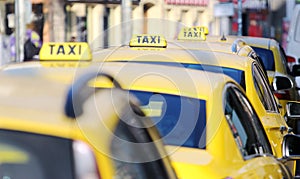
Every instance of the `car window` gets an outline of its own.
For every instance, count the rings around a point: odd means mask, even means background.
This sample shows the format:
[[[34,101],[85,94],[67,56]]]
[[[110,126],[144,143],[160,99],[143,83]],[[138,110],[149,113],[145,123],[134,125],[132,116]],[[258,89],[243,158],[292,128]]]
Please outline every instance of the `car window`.
[[[116,169],[114,178],[117,179],[129,178],[144,179],[158,178],[159,179],[169,178],[165,167],[163,162],[158,150],[153,140],[145,127],[135,127],[135,123],[139,122],[131,115],[130,124],[129,126],[125,121],[119,119],[119,123],[114,131],[114,135],[111,141],[110,148],[114,164]],[[140,123],[136,125],[141,126]]]
[[[244,71],[232,68],[217,66],[210,65],[196,64],[182,64],[187,68],[199,70],[202,70],[217,73],[221,73],[229,76],[239,83],[244,89],[245,90],[246,90],[246,86],[245,81]]]
[[[281,61],[284,67],[284,69],[285,69],[287,74],[291,74],[291,72],[289,66],[288,66],[285,52],[281,45],[279,45],[279,50]]]
[[[265,109],[266,110],[272,112],[278,112],[278,108],[277,108],[275,100],[273,95],[270,89],[269,83],[268,83],[263,74],[263,73],[257,65],[257,64],[254,63],[252,69],[254,85],[256,91],[259,97],[259,98]]]
[[[238,99],[240,100],[244,110],[248,112],[245,112],[249,115],[249,119],[252,123],[256,133],[258,137],[258,139],[261,145],[263,145],[263,147],[266,153],[272,153],[271,146],[268,139],[263,126],[260,119],[259,118],[254,109],[249,101],[246,97],[241,91],[236,88],[235,89],[234,91]]]
[[[274,56],[272,51],[267,49],[257,47],[253,47],[252,45],[252,47],[257,54],[261,59],[264,66],[267,71],[275,71],[275,65]]]
[[[116,172],[114,178],[118,179],[121,178],[146,178],[146,172],[142,165],[139,163],[133,163],[134,158],[135,154],[139,154],[142,152],[140,148],[136,148],[128,142],[137,142],[133,135],[130,132],[126,126],[127,125],[123,122],[121,120],[114,132],[116,136],[112,138],[111,145],[110,150],[111,150],[114,160],[113,159],[116,170]],[[118,138],[122,139],[120,142]]]
[[[206,147],[206,127],[206,101],[204,100],[169,94],[148,92],[144,91],[139,91],[131,90],[130,92],[139,99],[143,110],[152,120],[157,128],[165,143],[166,144],[171,145],[205,149]]]
[[[74,178],[74,170],[72,161],[73,161],[72,157],[73,153],[71,140],[61,138],[16,131],[4,130],[0,130],[0,173],[1,177],[6,178],[20,178],[43,179],[51,179],[55,178],[60,179],[70,179]]]
[[[224,74],[229,76],[239,83],[244,89],[245,90],[246,90],[245,77],[244,72],[245,71],[232,68],[218,66],[202,64],[198,64],[180,63],[164,62],[160,62],[142,61],[144,62],[138,61],[134,61],[134,63],[141,63],[154,64],[172,66],[182,67],[186,68],[198,70],[207,71],[211,72]],[[131,62],[133,62],[132,60]]]
[[[246,158],[251,155],[270,154],[272,153],[271,148],[263,128],[258,117],[254,111],[251,105],[247,99],[236,87],[231,86],[226,89],[225,96],[225,115],[228,123],[230,127],[236,142],[243,156]]]

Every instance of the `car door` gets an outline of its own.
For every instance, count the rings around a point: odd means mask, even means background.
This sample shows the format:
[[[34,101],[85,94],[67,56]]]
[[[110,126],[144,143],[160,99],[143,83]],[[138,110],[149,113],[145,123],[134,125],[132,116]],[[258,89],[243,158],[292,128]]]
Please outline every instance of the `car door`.
[[[237,177],[258,178],[289,178],[290,175],[287,169],[278,162],[272,154],[272,149],[260,120],[257,115],[255,111],[250,103],[243,93],[236,86],[232,85],[228,85],[225,94],[225,115],[237,145],[244,159],[244,165],[243,170],[239,170],[239,172],[231,175]]]
[[[267,81],[264,77],[259,65],[253,62],[252,67],[252,74],[249,78],[249,81],[252,81],[252,85],[250,82],[246,85],[249,85],[247,89],[247,93],[249,93],[252,98],[251,102],[252,102],[256,111],[261,118],[261,120],[267,132],[267,135],[270,141],[271,145],[273,145],[275,150],[275,156],[281,156],[281,143],[284,135],[288,133],[288,127],[284,119],[281,115],[278,108],[273,94]]]

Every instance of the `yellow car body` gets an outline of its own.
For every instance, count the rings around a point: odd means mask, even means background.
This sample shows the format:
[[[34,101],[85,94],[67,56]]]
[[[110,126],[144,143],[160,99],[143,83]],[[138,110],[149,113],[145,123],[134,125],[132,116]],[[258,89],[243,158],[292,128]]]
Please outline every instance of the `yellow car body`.
[[[176,92],[177,88],[170,89],[171,84],[157,78],[162,74],[169,70],[175,75],[180,76],[181,71],[186,71],[184,69],[173,71],[168,68],[167,70],[165,66],[157,66],[153,65],[152,68],[144,68],[145,64],[137,64],[146,62],[171,65],[183,67],[187,64],[199,66],[199,58],[201,57],[201,63],[209,65],[218,65],[221,63],[227,63],[227,65],[236,65],[242,70],[247,67],[251,70],[251,64],[255,62],[249,58],[223,53],[203,51],[198,50],[194,53],[190,53],[189,50],[184,50],[176,48],[151,49],[139,47],[135,48],[125,47],[104,50],[94,54],[93,55],[93,61],[92,66],[97,66],[101,71],[106,65],[100,63],[104,61],[116,62],[109,64],[116,67],[107,68],[110,73],[118,73],[118,78],[121,73],[119,72],[127,71],[128,75],[123,75],[122,80],[126,80],[121,84],[132,84],[132,81],[127,81],[129,76],[136,78],[144,74],[142,73],[151,74],[156,73],[155,69],[159,69],[155,80],[154,76],[150,85],[147,77],[141,82],[139,77],[138,83],[134,87],[130,86],[127,89],[146,90],[161,93],[172,93]],[[279,117],[276,112],[270,114],[261,108],[258,107],[257,112],[263,124],[272,148],[272,152],[270,152],[280,159],[281,153],[282,136],[287,132],[287,128],[283,119]],[[22,75],[34,74],[43,71],[40,75],[46,76],[54,80],[61,80],[66,83],[69,83],[75,77],[62,74],[66,71],[71,71],[75,72],[79,69],[70,68],[66,69],[64,64],[64,69],[57,68],[58,72],[53,73],[53,69],[39,68],[43,66],[39,63],[32,62],[18,66],[24,70],[18,70],[16,65],[5,67],[2,71],[5,73],[18,73]],[[210,174],[205,174],[208,176],[216,175],[221,176],[230,175],[243,177],[247,176],[249,177],[256,174],[237,174],[233,171],[241,171],[234,169],[227,169],[231,172],[220,171],[221,174],[215,174],[213,167]],[[251,84],[246,84],[246,88],[247,96],[251,97],[251,92],[255,95],[253,84],[251,90]],[[180,167],[176,167],[180,172],[179,176],[193,176],[190,172],[185,173],[190,169],[181,170]],[[183,82],[179,82],[190,88],[180,92],[180,95],[191,95],[191,87]],[[256,93],[256,98],[250,99],[255,108],[257,108],[256,106],[262,106],[261,102],[254,101],[258,98]],[[245,72],[245,81],[249,79],[253,79],[251,75]],[[118,61],[122,61],[123,65],[122,68],[118,67]],[[178,155],[174,158],[181,160],[182,155]],[[212,112],[214,108],[212,104],[208,106]],[[201,82],[201,77],[195,78],[197,82]],[[184,81],[184,78],[172,77]],[[185,161],[189,167],[191,166],[188,161]],[[200,95],[201,93],[197,92],[193,95]],[[123,63],[128,61],[137,63]],[[128,66],[132,68],[130,70],[126,69]],[[216,111],[220,111],[222,109],[216,109]],[[219,165],[218,161],[215,165]],[[219,166],[223,167],[223,163]],[[134,72],[139,70],[139,73]],[[223,150],[224,157],[226,156]],[[212,81],[216,81],[214,78]]]
[[[115,63],[106,63],[94,69],[103,72],[108,73],[118,79],[123,89],[128,90],[140,100],[143,109],[147,115],[152,117],[164,139],[168,153],[179,178],[224,178],[229,177],[238,178],[289,177],[285,170],[285,166],[270,155],[274,153],[270,144],[259,119],[240,86],[232,79],[225,75],[195,70],[159,65],[117,62]],[[226,114],[226,103],[232,100],[226,99],[229,89],[233,88],[238,91],[239,97],[249,107],[248,111],[244,111],[238,115],[248,114],[257,122],[258,131],[260,131],[259,138],[263,139],[266,145],[269,146],[268,152],[257,153],[253,155],[243,154],[240,144],[245,143],[240,141],[239,137],[234,136],[234,127],[230,125],[229,116],[234,114]],[[240,136],[242,137],[241,126],[235,126]],[[179,120],[174,124],[162,121],[167,120]],[[102,84],[95,82],[96,87],[102,87]],[[201,117],[196,120],[192,118],[197,115]],[[182,137],[189,134],[195,138],[186,137]],[[182,102],[177,104],[176,98]],[[199,100],[200,104],[194,102]],[[158,121],[163,123],[160,126]],[[279,174],[276,170],[280,170]],[[171,130],[171,132],[164,132]],[[245,123],[239,125],[245,125]]]
[[[279,158],[283,157],[281,148],[283,136],[290,132],[290,129],[278,108],[276,99],[271,90],[261,67],[258,62],[249,57],[240,56],[226,52],[221,52],[222,47],[226,47],[228,51],[231,46],[227,44],[213,43],[205,42],[201,45],[197,46],[197,42],[176,41],[174,42],[168,42],[168,47],[163,49],[133,49],[127,46],[103,50],[93,54],[93,61],[118,62],[150,63],[196,69],[211,71],[219,73],[225,73],[224,69],[236,71],[237,73],[226,74],[234,79],[238,78],[238,83],[245,89],[247,96],[253,105],[263,125],[274,150],[274,155]],[[292,161],[287,164],[292,171],[295,171],[294,161]],[[256,74],[256,78],[253,77],[254,73]],[[208,47],[215,50],[209,50]],[[260,82],[255,83],[255,80]],[[259,84],[256,87],[255,84]]]
[[[289,79],[292,87],[287,89],[282,90],[274,91],[274,93],[279,100],[283,111],[284,115],[286,111],[285,108],[287,101],[297,101],[300,99],[297,91],[296,86],[295,80],[291,73],[287,63],[286,55],[283,49],[277,41],[273,39],[267,38],[253,37],[239,36],[228,36],[221,41],[221,37],[217,36],[207,36],[207,40],[210,42],[233,43],[236,39],[241,39],[254,49],[258,56],[260,56],[267,72],[269,80],[271,86],[274,86],[273,82],[275,76],[281,76],[285,77]]]
[[[262,125],[255,111],[245,95],[242,88],[232,79],[225,75],[197,70],[173,67],[169,67],[162,65],[117,62],[113,63],[92,63],[90,68],[50,68],[40,65],[36,62],[29,62],[27,63],[8,66],[0,72],[10,76],[14,75],[21,76],[38,76],[48,80],[47,84],[59,81],[65,84],[77,79],[85,73],[96,71],[102,72],[110,75],[119,82],[121,87],[126,91],[129,90],[140,102],[141,108],[147,115],[152,117],[154,123],[162,117],[174,115],[176,120],[178,112],[182,113],[182,119],[176,127],[169,121],[170,126],[165,126],[175,131],[169,135],[176,142],[168,145],[168,134],[163,133],[162,138],[166,145],[167,153],[170,157],[174,168],[179,178],[224,178],[228,177],[239,178],[287,178],[291,177],[286,167],[273,156],[273,148],[270,143]],[[247,120],[239,123],[236,118],[230,117],[237,115],[226,106],[233,101],[227,97],[234,93],[240,97],[232,97],[238,99],[236,103],[239,119]],[[254,137],[260,145],[254,151],[250,150],[246,134],[249,138]],[[100,79],[90,83],[97,88],[107,88],[108,83]],[[183,103],[178,105],[173,99],[169,101],[169,97],[175,97]],[[162,108],[165,104],[169,104],[169,114]],[[195,133],[193,128],[204,130],[204,133]],[[196,116],[199,116],[198,121],[204,125],[193,125],[197,121]],[[244,130],[252,128],[256,128],[256,132],[250,132]],[[175,145],[177,140],[181,138],[184,140],[179,142],[183,145]],[[53,121],[54,116],[50,115],[46,120]],[[61,132],[68,132],[60,128],[51,129],[51,131],[58,129]],[[143,93],[149,93],[148,98],[143,98]],[[62,122],[75,123],[65,118]],[[181,110],[172,110],[173,104]],[[162,126],[156,125],[161,133]],[[189,139],[189,133],[196,137]],[[33,122],[41,120],[40,117]],[[44,131],[39,125],[39,130]],[[45,84],[43,88],[48,88]],[[27,125],[26,130],[30,130]]]
[[[156,129],[152,127],[136,130],[127,125],[120,119],[123,115],[117,114],[115,110],[125,111],[128,116],[128,109],[132,109],[128,103],[122,103],[128,99],[127,94],[116,92],[115,96],[123,102],[116,102],[112,103],[110,94],[112,90],[103,90],[94,94],[92,98],[88,98],[83,105],[84,113],[75,117],[65,115],[64,108],[79,104],[68,103],[67,97],[70,93],[72,78],[68,85],[46,75],[42,75],[42,71],[25,76],[11,75],[0,75],[2,83],[0,90],[0,104],[1,108],[0,123],[0,172],[2,177],[13,178],[89,178],[93,179],[102,178],[151,178],[155,177],[166,178],[177,178],[164,149],[163,144],[156,140],[160,138]],[[143,147],[139,140],[144,137],[142,141],[151,143],[148,150]],[[118,136],[127,141],[133,141],[137,140],[134,146],[127,142],[120,142]],[[142,126],[146,126],[147,121],[152,122],[145,117],[143,122],[136,120]],[[70,77],[74,74],[65,71],[60,73]],[[136,100],[130,99],[132,105],[137,106]],[[106,103],[98,103],[92,99],[97,99]],[[153,156],[146,161],[144,155]],[[138,134],[140,138],[130,137]],[[23,67],[16,71],[24,71]],[[132,152],[137,154],[133,156]]]
[[[294,79],[295,78],[291,76],[291,73],[286,60],[286,56],[284,51],[277,41],[273,39],[263,38],[245,38],[246,43],[253,47],[256,52],[261,56],[266,53],[270,53],[270,55],[263,58],[267,58],[263,60],[271,62],[274,61],[273,68],[267,68],[270,83],[272,84],[275,76],[284,76],[288,78],[291,82],[290,83],[292,84],[292,88],[283,90],[275,91],[274,93],[279,100],[280,104],[282,105],[283,109],[285,109],[286,103],[289,101],[297,101],[300,99],[298,93],[296,89],[296,84]]]

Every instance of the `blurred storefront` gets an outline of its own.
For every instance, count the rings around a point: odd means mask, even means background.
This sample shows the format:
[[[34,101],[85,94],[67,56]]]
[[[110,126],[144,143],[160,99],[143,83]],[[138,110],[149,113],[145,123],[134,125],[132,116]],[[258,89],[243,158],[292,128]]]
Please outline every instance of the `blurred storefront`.
[[[243,6],[242,13],[242,35],[260,37],[269,37],[271,33],[270,28],[270,7],[268,3],[268,0],[243,0],[242,3],[242,8]],[[235,13],[233,17],[232,18],[232,29],[231,34],[233,35],[237,35],[238,33],[238,17],[237,15],[238,11],[237,0],[234,0]]]
[[[121,0],[30,0],[32,4],[32,12],[36,16],[35,29],[41,37],[44,42],[51,41],[59,42],[66,41],[87,41],[95,48],[113,45],[120,45],[122,37],[122,30],[121,26],[122,20],[122,9]],[[132,33],[157,33],[165,35],[168,38],[175,38],[179,30],[182,25],[191,26],[195,26],[199,25],[208,27],[210,34],[215,35],[219,35],[226,34],[237,35],[238,31],[238,9],[237,0],[136,0],[132,0]],[[242,35],[264,37],[285,38],[280,34],[285,32],[283,30],[288,24],[289,20],[288,16],[282,21],[282,11],[285,1],[279,0],[242,0]],[[0,2],[0,8],[2,23],[2,34],[8,36],[12,33],[13,29],[9,24],[9,14],[14,13],[14,0],[4,0]],[[285,24],[284,28],[281,24]]]
[[[22,22],[24,32],[23,37],[25,41],[26,29],[30,29],[36,32],[40,38],[41,42],[43,39],[44,33],[44,18],[43,1],[39,0],[23,0],[22,3],[24,5],[24,9],[22,9],[22,18],[18,15],[15,14],[15,0],[2,0],[0,3],[0,18],[1,22],[0,26],[0,46],[1,50],[0,57],[1,58],[0,65],[12,62],[16,60],[14,56],[10,55],[17,52],[14,46],[12,46],[12,41],[16,41],[17,44],[24,44],[20,41],[17,41],[16,33],[16,27],[20,27],[20,24],[16,22]]]
[[[26,17],[29,18],[29,19],[27,23],[29,24],[29,23],[33,22],[34,26],[32,27],[34,28],[33,30],[37,32],[40,36],[42,39],[43,37],[44,18],[43,5],[42,1],[32,0],[32,4],[31,5],[29,14],[25,14],[28,16],[32,16],[30,17]],[[15,27],[14,24],[14,18],[10,19],[9,17],[14,14],[15,10],[15,6],[13,1],[7,1],[5,4],[5,16],[4,14],[5,20],[4,19],[5,27],[5,34],[7,35],[11,35],[13,32]]]
[[[242,6],[241,10],[238,6],[238,0],[219,0],[215,6],[216,7],[225,4],[233,4],[233,15],[227,14],[232,10],[228,9],[225,12],[223,9],[225,15],[221,16],[221,17],[215,14],[215,17],[220,20],[220,36],[224,30],[224,23],[221,21],[227,18],[230,25],[228,33],[232,35],[238,35],[238,25],[239,20],[238,13],[240,10],[242,14],[241,18],[242,24],[242,32],[241,34],[245,36],[264,37],[274,38],[280,42],[286,43],[286,38],[289,20],[289,15],[291,13],[296,1],[300,2],[299,0],[239,0],[242,2]],[[287,17],[284,16],[287,14]]]
[[[179,30],[181,25],[193,26],[194,25],[201,25],[210,26],[213,20],[212,8],[209,0],[141,0],[132,1],[132,22],[124,22],[132,24],[132,34],[139,33],[149,33],[162,34],[169,38],[174,38]],[[76,0],[66,0],[66,12],[67,16],[66,33],[66,40],[74,37],[79,41],[88,41],[94,48],[121,44],[122,34],[122,17],[121,0],[109,0],[105,1],[97,0],[92,1]]]
[[[36,17],[34,29],[40,36],[43,42],[54,41],[52,42],[75,41],[87,41],[95,48],[112,45],[117,45],[121,43],[122,33],[121,22],[122,24],[122,9],[121,0],[27,0],[31,2],[32,12]],[[127,22],[132,24],[132,33],[153,33],[162,34],[169,38],[175,38],[181,26],[195,26],[199,25],[208,27],[211,35],[218,33],[216,20],[213,14],[213,5],[218,0],[132,0],[132,22]],[[9,36],[13,31],[14,27],[10,27],[9,16],[14,13],[14,0],[3,0],[0,5],[3,9],[1,19],[4,24],[4,35]]]

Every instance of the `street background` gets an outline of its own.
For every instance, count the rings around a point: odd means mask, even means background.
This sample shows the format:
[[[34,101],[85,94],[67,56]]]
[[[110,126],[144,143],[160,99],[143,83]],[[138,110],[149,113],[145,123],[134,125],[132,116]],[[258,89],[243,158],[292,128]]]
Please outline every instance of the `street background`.
[[[300,3],[298,0],[187,0],[135,0],[131,1],[125,0],[14,0],[0,0],[0,56],[1,58],[0,65],[16,61],[22,61],[23,48],[26,24],[33,23],[33,30],[38,33],[42,42],[50,42],[82,41],[90,43],[92,49],[123,44],[128,41],[132,34],[141,33],[152,33],[154,32],[166,35],[169,38],[176,37],[181,25],[190,26],[207,26],[209,30],[209,35],[239,35],[263,37],[269,37],[278,40],[285,49],[286,47],[286,41],[289,24],[295,4]],[[17,50],[21,55],[9,58],[11,49],[9,42],[9,38],[15,32],[19,38],[17,41],[19,45]]]

